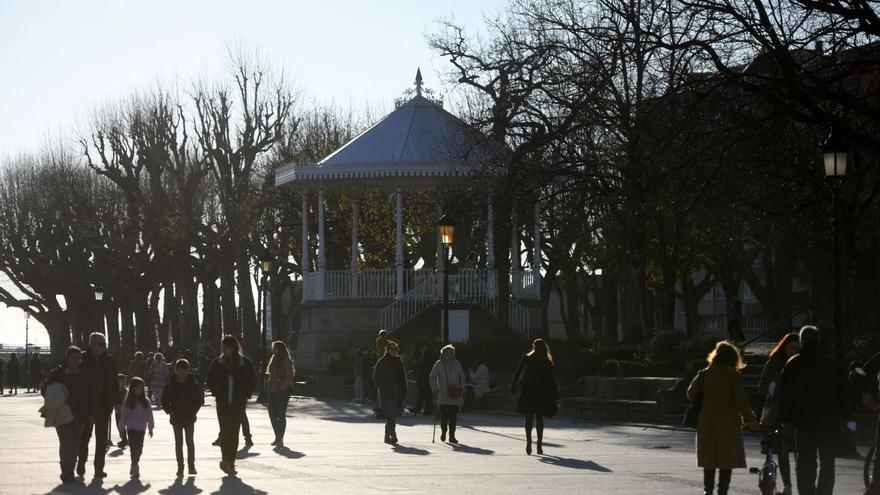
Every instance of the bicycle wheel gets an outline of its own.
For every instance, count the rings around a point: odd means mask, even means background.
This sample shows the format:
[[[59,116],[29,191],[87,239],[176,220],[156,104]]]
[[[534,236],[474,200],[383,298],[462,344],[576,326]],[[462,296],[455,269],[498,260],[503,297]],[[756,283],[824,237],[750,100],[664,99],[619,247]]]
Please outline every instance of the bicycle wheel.
[[[870,488],[873,473],[874,465],[874,459],[876,451],[876,445],[873,445],[867,453],[865,457],[863,472],[864,481],[866,489]]]

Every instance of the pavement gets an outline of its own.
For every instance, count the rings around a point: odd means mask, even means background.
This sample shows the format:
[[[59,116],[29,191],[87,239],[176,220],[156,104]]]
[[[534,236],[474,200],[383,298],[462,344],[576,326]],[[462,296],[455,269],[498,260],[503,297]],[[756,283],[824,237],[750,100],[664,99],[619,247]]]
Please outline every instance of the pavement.
[[[369,408],[356,403],[295,397],[288,410],[287,448],[276,452],[267,444],[274,438],[264,407],[252,403],[248,410],[256,446],[239,452],[238,477],[225,476],[219,469],[220,448],[210,446],[217,433],[217,422],[212,400],[201,410],[195,432],[198,476],[177,479],[172,430],[163,411],[154,410],[157,424],[154,438],[146,440],[139,481],[129,480],[129,450],[111,447],[105,469],[109,476],[103,480],[92,479],[93,468],[89,463],[83,484],[60,486],[57,456],[57,438],[53,429],[44,427],[37,411],[42,401],[36,394],[20,394],[15,397],[0,397],[0,494],[158,494],[205,495],[230,494],[364,494],[394,492],[413,494],[433,493],[478,494],[700,494],[702,473],[695,465],[694,432],[673,428],[588,422],[563,418],[548,420],[545,436],[545,456],[526,456],[520,417],[470,412],[461,414],[457,445],[432,442],[432,418],[422,416],[401,418],[398,430],[400,445],[393,448],[383,443],[383,424],[369,418]],[[862,494],[861,460],[839,459],[835,494]],[[745,470],[735,470],[730,494],[758,494],[757,477]],[[755,437],[746,438],[750,466],[758,466],[763,462]]]

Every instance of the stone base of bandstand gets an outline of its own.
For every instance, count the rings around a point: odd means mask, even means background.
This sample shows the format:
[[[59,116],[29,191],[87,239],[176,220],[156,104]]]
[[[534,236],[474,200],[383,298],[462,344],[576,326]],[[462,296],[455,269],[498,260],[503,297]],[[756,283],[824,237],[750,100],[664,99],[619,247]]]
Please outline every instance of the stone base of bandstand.
[[[357,347],[367,348],[374,343],[379,331],[379,311],[391,302],[380,300],[367,300],[357,301],[336,301],[305,302],[300,307],[301,328],[297,341],[295,357],[298,370],[319,371],[325,368],[331,361],[342,353]]]

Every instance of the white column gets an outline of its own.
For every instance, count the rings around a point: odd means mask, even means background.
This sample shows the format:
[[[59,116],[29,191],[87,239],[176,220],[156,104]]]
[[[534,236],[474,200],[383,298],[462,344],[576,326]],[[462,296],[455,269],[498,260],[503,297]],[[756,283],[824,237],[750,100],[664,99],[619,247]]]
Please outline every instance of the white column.
[[[309,245],[308,220],[308,192],[304,191],[302,194],[302,211],[301,215],[302,227],[302,253],[301,262],[303,286],[303,301],[307,300],[308,275],[310,270]]]
[[[493,200],[490,196],[487,206],[487,260],[486,269],[487,285],[490,297],[496,297],[496,284],[495,267],[496,261],[495,257],[494,220]]]
[[[395,192],[396,206],[396,260],[395,264],[396,268],[396,295],[398,299],[402,299],[404,295],[404,265],[403,242],[402,198],[402,193],[399,187]]]
[[[319,188],[318,203],[318,257],[317,261],[318,277],[318,288],[319,292],[318,297],[322,301],[325,297],[325,278],[326,256],[325,252],[326,248],[325,233],[325,220],[324,215],[325,205],[324,190]]]
[[[542,255],[542,233],[540,224],[541,218],[541,207],[540,202],[536,202],[534,208],[534,230],[533,235],[534,239],[533,248],[533,259],[532,263],[534,286],[534,290],[533,294],[535,298],[540,298],[541,294],[541,277]]]
[[[511,294],[515,297],[520,296],[522,283],[522,266],[520,256],[520,249],[519,228],[515,205],[514,204],[511,219],[511,248],[510,253],[511,259],[510,268]]]
[[[358,229],[359,225],[359,204],[357,200],[353,200],[352,215],[352,234],[351,257],[351,297],[356,299],[359,295],[358,290],[359,253]]]

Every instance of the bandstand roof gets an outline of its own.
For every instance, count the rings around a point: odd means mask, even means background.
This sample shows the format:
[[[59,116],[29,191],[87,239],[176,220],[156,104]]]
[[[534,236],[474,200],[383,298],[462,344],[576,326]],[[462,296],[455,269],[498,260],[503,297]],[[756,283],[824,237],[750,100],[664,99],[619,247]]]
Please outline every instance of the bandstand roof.
[[[342,181],[346,182],[397,185],[408,182],[435,183],[472,174],[486,164],[493,155],[489,150],[494,148],[482,134],[429,99],[421,95],[421,76],[417,75],[415,96],[343,146],[315,164],[289,164],[276,171],[276,186]]]

